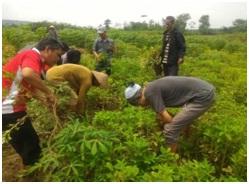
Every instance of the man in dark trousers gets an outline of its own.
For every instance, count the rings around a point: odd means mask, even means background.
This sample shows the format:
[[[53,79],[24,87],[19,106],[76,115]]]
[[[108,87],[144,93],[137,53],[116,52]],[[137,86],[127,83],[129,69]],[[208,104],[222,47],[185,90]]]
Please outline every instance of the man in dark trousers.
[[[211,106],[215,95],[213,86],[207,82],[193,77],[188,77],[168,76],[151,82],[146,86],[142,88],[140,85],[134,83],[129,86],[125,89],[125,97],[130,104],[137,106],[151,106],[153,110],[157,113],[158,118],[160,119],[164,129],[163,131],[165,135],[167,144],[170,148],[172,152],[176,152],[177,146],[177,142],[180,132],[188,126]],[[182,110],[173,117],[167,112],[166,107],[179,107],[183,106]]]
[[[2,85],[3,90],[2,105],[2,120],[3,132],[11,127],[8,126],[21,122],[17,130],[13,130],[10,134],[11,138],[10,143],[16,151],[21,157],[24,165],[32,165],[39,159],[41,151],[39,143],[39,138],[35,130],[32,125],[31,119],[27,117],[26,108],[26,103],[30,97],[38,97],[38,93],[42,94],[44,99],[49,106],[51,106],[55,103],[56,99],[52,92],[45,84],[41,76],[45,75],[45,66],[52,67],[58,61],[63,53],[63,45],[55,39],[47,38],[39,42],[35,48],[26,50],[19,53],[15,56],[3,66]]]
[[[166,30],[163,34],[163,40],[162,48],[160,56],[161,56],[161,60],[163,67],[164,76],[176,76],[178,75],[179,65],[183,63],[183,59],[185,52],[186,49],[185,44],[185,40],[182,34],[174,27],[175,23],[175,18],[172,16],[167,16],[165,22],[165,26]]]

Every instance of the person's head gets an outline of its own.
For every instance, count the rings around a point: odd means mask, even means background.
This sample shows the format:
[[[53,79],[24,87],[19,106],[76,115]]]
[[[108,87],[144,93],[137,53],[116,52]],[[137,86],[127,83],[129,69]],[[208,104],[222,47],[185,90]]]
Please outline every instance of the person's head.
[[[81,55],[81,52],[77,50],[73,49],[71,49],[67,52],[67,56],[66,63],[79,64]]]
[[[95,70],[91,71],[92,73],[93,78],[92,76],[92,82],[93,86],[99,86],[104,88],[108,86],[108,75],[102,72],[94,71]]]
[[[55,30],[55,27],[52,25],[51,24],[48,28],[48,30]]]
[[[132,105],[136,106],[140,105],[143,106],[142,100],[143,96],[142,91],[142,87],[140,85],[133,82],[131,82],[125,90],[124,93],[124,95],[127,101]]]
[[[97,30],[97,32],[102,39],[105,39],[107,37],[106,28],[103,26],[99,26]]]
[[[36,48],[40,51],[42,58],[45,61],[43,62],[49,66],[52,66],[56,64],[56,63],[61,57],[61,56],[64,52],[64,47],[61,42],[58,41],[54,39],[50,38],[46,38],[42,40],[36,45]]]
[[[175,22],[175,18],[172,16],[167,16],[165,20],[165,29],[170,31],[171,30],[173,29]]]
[[[62,47],[63,47],[62,50],[63,50],[63,54],[62,55],[67,52],[68,52],[69,48],[69,47],[65,42],[61,41]],[[63,61],[62,62],[62,57],[57,61],[57,65],[61,65]]]

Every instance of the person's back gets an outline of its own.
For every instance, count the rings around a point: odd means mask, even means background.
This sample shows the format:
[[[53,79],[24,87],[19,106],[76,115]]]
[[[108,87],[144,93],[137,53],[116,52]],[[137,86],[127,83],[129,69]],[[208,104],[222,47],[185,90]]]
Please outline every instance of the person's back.
[[[81,83],[84,83],[86,85],[92,85],[92,72],[88,68],[81,65],[73,64],[62,64],[64,65],[56,66],[55,66],[48,70],[46,74],[46,79],[49,81],[67,81],[69,84],[75,91],[77,94],[79,91],[79,89],[81,85]]]
[[[79,64],[80,62],[81,56],[81,52],[78,50],[74,49],[70,49],[61,57],[63,57],[62,60],[62,64],[68,64],[66,63],[70,64],[68,63],[75,64]]]
[[[202,95],[204,95],[210,93],[214,88],[212,85],[205,81],[196,78],[190,77],[189,77],[168,76],[154,81],[150,83],[146,86],[145,92],[145,96],[148,100],[154,104],[156,109],[154,110],[160,111],[163,107],[164,109],[164,105],[168,107],[178,107],[184,104],[189,101],[196,101],[200,102],[202,99]],[[160,105],[155,105],[156,101],[157,101],[156,98],[159,98],[160,96],[161,101],[161,107],[159,107]],[[204,99],[207,100],[207,98]]]

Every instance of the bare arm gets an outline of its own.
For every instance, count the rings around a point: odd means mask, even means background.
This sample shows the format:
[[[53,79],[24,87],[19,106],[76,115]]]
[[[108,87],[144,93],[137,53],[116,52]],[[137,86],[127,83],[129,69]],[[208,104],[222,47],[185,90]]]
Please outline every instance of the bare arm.
[[[49,89],[44,83],[41,79],[39,75],[34,72],[31,68],[26,67],[22,69],[22,71],[23,79],[33,87],[37,90],[39,90],[46,96],[47,100],[53,103],[55,100],[55,98],[52,93]]]
[[[78,98],[77,104],[76,107],[76,112],[80,114],[83,113],[84,113],[85,109],[85,102],[86,94],[89,89],[91,86],[91,82],[85,82],[87,83],[82,83],[80,87]]]
[[[157,115],[163,125],[164,124],[171,123],[173,118],[166,110],[164,110],[158,113],[157,114]]]
[[[100,56],[96,51],[93,51],[93,53],[95,57],[95,58],[98,62]]]

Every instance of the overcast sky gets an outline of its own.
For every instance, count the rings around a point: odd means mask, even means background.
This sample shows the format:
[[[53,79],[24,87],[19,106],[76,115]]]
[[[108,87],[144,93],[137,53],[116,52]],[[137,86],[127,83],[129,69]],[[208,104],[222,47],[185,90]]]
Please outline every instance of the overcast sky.
[[[183,13],[189,13],[191,17],[190,21],[194,21],[197,27],[199,18],[203,15],[209,15],[211,27],[214,28],[226,26],[231,26],[233,21],[238,18],[247,19],[247,7],[246,0],[201,0],[197,1],[193,0],[170,0],[4,0],[2,4],[2,19],[22,20],[29,21],[51,21],[68,23],[80,26],[89,26],[96,27],[101,24],[107,19],[110,19],[112,23],[111,26],[119,24],[127,23],[131,21],[147,21],[152,19],[160,24],[163,17],[164,18],[168,15],[176,16]],[[141,15],[147,15],[147,17],[141,17]]]

